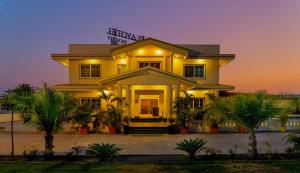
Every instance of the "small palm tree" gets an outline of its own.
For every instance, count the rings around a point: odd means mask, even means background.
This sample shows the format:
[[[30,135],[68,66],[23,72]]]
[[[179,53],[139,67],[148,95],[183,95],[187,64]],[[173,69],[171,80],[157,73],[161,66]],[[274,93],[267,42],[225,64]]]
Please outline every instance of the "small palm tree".
[[[289,119],[289,115],[294,112],[295,104],[296,104],[295,101],[286,100],[282,100],[279,104],[282,108],[278,113],[276,116],[276,117],[278,121],[280,126],[280,130],[281,132],[285,132],[287,127],[287,124]]]
[[[207,144],[207,141],[204,140],[199,138],[194,138],[196,139],[188,139],[190,140],[185,139],[182,141],[176,144],[177,145],[176,149],[179,150],[183,151],[187,153],[188,153],[190,161],[194,159],[197,152],[200,152],[207,149],[208,148],[204,146]]]
[[[75,100],[71,94],[54,91],[53,89],[48,88],[45,83],[42,88],[31,92],[27,90],[23,91],[12,92],[11,99],[12,97],[12,103],[15,107],[17,112],[20,112],[25,118],[25,123],[29,123],[34,125],[40,130],[44,132],[45,146],[45,150],[44,155],[48,158],[53,156],[53,144],[54,132],[61,129],[64,121],[70,120],[70,116],[76,111],[77,105]]]
[[[114,107],[113,104],[115,101],[119,101],[121,99],[114,94],[112,93],[108,93],[104,91],[106,90],[102,90],[100,95],[100,99],[101,99],[105,100],[107,108]]]
[[[122,110],[116,108],[113,104],[114,102],[119,101],[122,99],[118,97],[112,93],[106,93],[103,89],[101,92],[100,98],[104,100],[105,100],[106,104],[106,109],[103,113],[106,115],[105,118],[106,123],[111,127],[117,127],[121,122],[121,120]]]
[[[121,148],[117,147],[116,144],[112,144],[106,143],[108,144],[100,143],[95,143],[88,145],[86,152],[86,153],[90,155],[94,155],[101,161],[108,161],[117,157]]]
[[[268,119],[273,117],[278,114],[281,108],[277,106],[276,98],[270,96],[265,92],[258,92],[254,94],[239,94],[225,98],[219,99],[216,103],[216,110],[218,113],[222,113],[224,117],[234,121],[243,126],[247,128],[249,133],[248,154],[247,154],[249,158],[253,158],[257,157],[258,152],[257,151],[257,144],[255,132],[262,122],[266,121]]]
[[[176,123],[181,127],[186,127],[186,123],[190,118],[192,114],[192,112],[190,108],[190,106],[192,99],[192,95],[185,93],[185,97],[180,97],[176,98],[176,100],[172,103],[174,104],[173,108],[175,109],[176,115]]]

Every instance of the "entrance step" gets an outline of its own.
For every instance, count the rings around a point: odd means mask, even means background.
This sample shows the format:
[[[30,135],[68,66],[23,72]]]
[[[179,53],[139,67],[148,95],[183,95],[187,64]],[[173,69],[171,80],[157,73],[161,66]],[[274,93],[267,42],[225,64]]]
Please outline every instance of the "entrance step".
[[[129,132],[131,134],[155,134],[153,133],[158,134],[163,134],[168,133],[168,127],[130,127]]]
[[[132,118],[131,117],[130,122],[167,122],[167,118]]]

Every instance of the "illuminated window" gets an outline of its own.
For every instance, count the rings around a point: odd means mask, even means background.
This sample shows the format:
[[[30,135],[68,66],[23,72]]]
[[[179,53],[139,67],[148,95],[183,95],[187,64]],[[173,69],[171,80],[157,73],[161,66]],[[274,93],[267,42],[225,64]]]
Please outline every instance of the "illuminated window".
[[[80,77],[83,78],[97,78],[101,76],[101,65],[99,64],[81,64],[80,67]]]
[[[89,102],[93,103],[93,104],[95,107],[95,109],[100,109],[101,102],[100,98],[80,98],[80,104],[85,104],[83,103]]]
[[[199,98],[195,97],[194,99],[193,97],[190,105],[190,108],[195,109],[203,109],[204,105],[204,98]]]
[[[203,65],[185,65],[184,68],[184,76],[187,77],[201,77],[201,78],[205,77],[205,66]]]
[[[149,67],[147,66],[153,67],[159,69],[160,69],[161,63],[159,62],[139,62],[139,68]]]

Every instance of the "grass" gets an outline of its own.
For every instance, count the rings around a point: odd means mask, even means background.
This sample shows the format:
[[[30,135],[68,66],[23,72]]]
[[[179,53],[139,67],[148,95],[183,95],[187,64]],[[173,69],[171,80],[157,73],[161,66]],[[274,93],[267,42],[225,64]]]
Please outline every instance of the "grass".
[[[144,164],[122,163],[110,163],[106,164],[81,162],[82,163],[69,163],[63,162],[59,163],[43,162],[36,163],[32,162],[14,162],[0,163],[0,173],[17,173],[21,172],[32,173],[78,173],[82,172],[97,173],[99,172],[104,173],[153,173],[190,173],[194,172],[201,173],[221,173],[237,173],[241,172],[246,173],[266,173],[270,172],[275,173],[293,173],[300,172],[300,161],[285,161],[277,160],[279,161],[274,161],[266,162],[268,161],[250,162],[245,161],[243,162],[233,162],[229,161],[213,162],[199,162],[191,164]]]

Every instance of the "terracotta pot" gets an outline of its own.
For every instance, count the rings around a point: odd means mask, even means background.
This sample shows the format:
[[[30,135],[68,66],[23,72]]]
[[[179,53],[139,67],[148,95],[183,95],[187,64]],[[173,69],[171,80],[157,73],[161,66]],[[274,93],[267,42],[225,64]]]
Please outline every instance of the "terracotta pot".
[[[214,134],[218,134],[219,132],[219,128],[217,127],[209,127],[210,132],[208,133]]]
[[[88,135],[89,131],[89,128],[87,127],[81,127],[80,130],[80,135]]]
[[[189,132],[187,127],[181,127],[180,130],[180,134],[188,134]]]
[[[287,128],[285,127],[280,127],[280,131],[281,133],[285,133]]]
[[[116,128],[116,127],[109,126],[108,129],[109,127],[109,134],[116,134],[117,129]]]
[[[247,132],[246,128],[241,127],[237,130],[239,130],[239,133],[247,133]]]

